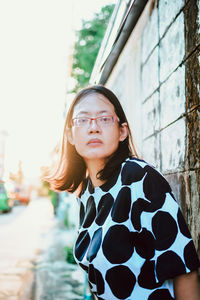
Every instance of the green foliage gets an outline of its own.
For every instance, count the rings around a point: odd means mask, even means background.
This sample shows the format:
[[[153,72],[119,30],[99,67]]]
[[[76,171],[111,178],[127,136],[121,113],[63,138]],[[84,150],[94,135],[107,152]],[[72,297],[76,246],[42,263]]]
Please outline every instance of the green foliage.
[[[109,21],[114,8],[114,4],[110,4],[112,5],[107,5],[103,7],[99,13],[95,13],[94,18],[91,20],[85,21],[84,19],[82,22],[82,26],[81,30],[76,32],[77,37],[77,41],[75,44],[73,63],[72,70],[72,76],[77,80],[77,84],[72,92],[77,92],[81,88],[85,87],[88,84],[92,71],[97,55]]]
[[[72,264],[76,264],[76,262],[73,255],[73,247],[69,246],[65,246],[67,247],[64,247],[64,252],[66,256],[66,260],[67,262]]]

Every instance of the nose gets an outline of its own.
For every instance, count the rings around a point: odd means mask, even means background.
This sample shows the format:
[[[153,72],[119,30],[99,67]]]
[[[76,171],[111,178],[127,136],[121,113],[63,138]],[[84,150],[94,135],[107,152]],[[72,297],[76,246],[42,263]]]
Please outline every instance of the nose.
[[[91,119],[90,122],[88,129],[89,133],[98,132],[102,131],[101,130],[98,124],[97,123],[96,119]]]

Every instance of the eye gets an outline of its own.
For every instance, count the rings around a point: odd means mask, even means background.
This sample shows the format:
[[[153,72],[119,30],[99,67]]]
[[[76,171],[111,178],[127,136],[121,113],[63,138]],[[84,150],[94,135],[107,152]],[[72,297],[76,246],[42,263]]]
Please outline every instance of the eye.
[[[76,125],[77,126],[83,126],[87,124],[88,122],[88,118],[84,117],[80,117],[82,118],[77,118],[75,119]]]
[[[110,116],[103,116],[100,118],[100,122],[106,124],[113,122],[112,121],[112,117]]]
[[[79,118],[78,120],[79,124],[83,124],[88,122],[88,119],[83,117],[84,118]]]

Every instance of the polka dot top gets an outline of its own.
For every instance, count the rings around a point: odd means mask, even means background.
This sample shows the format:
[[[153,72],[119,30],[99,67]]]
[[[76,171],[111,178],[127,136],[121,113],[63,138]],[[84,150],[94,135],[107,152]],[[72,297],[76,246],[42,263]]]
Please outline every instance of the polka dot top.
[[[88,274],[88,280],[92,291],[98,299],[111,300],[119,299],[138,300],[174,299],[173,283],[172,279],[176,276],[199,269],[199,262],[190,233],[168,183],[164,177],[152,166],[143,161],[136,158],[128,158],[122,165],[118,174],[100,187],[94,188],[89,179],[79,199],[80,206],[80,226],[74,250],[74,255],[78,263]]]

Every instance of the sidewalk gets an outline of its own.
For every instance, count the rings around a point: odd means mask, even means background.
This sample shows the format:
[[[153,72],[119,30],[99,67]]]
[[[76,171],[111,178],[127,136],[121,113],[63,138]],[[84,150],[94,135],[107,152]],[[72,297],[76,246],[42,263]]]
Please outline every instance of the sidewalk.
[[[0,253],[0,300],[76,300],[83,299],[84,290],[84,272],[75,264],[70,264],[66,262],[66,254],[64,247],[73,245],[76,238],[76,230],[69,230],[63,225],[63,221],[53,216],[53,211],[49,199],[45,198],[39,198],[32,201],[16,219],[7,225],[0,226],[0,238],[1,242]]]
[[[1,242],[0,253],[0,300],[31,300],[32,285],[34,277],[33,268],[34,267],[33,263],[37,256],[40,249],[41,239],[41,235],[49,232],[53,221],[52,209],[48,199],[44,198],[38,198],[38,200],[32,201],[17,218],[13,220],[13,222],[0,226],[0,238]]]
[[[44,237],[44,243],[42,252],[35,263],[35,278],[33,300],[76,300],[83,299],[83,291],[84,275],[82,270],[76,265],[67,263],[65,259],[65,252],[63,251],[64,247],[73,245],[76,234],[76,230],[69,230],[56,219],[53,227]]]

